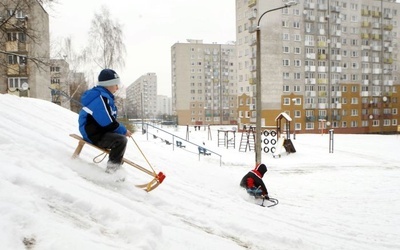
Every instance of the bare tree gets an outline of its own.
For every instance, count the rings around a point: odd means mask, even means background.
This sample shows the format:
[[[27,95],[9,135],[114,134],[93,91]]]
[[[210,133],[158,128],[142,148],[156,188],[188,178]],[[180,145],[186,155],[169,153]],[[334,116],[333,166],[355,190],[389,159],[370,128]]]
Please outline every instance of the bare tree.
[[[49,21],[48,14],[42,4],[49,3],[49,8],[55,1],[47,0],[0,0],[0,93],[11,93],[21,96],[28,96],[48,100],[50,96],[48,89],[50,65],[49,42]]]
[[[18,41],[20,47],[24,45],[28,39],[30,43],[37,44],[41,44],[43,37],[42,30],[37,30],[38,26],[27,25],[29,19],[34,18],[36,23],[39,22],[48,22],[48,20],[40,20],[41,16],[35,14],[35,9],[38,5],[43,8],[43,5],[47,5],[49,8],[58,1],[56,0],[5,0],[0,2],[0,39],[1,43],[5,44],[5,41]],[[31,51],[30,55],[27,55],[12,51],[8,51],[0,45],[0,53],[8,57],[15,57],[20,60],[24,60],[34,63],[39,69],[48,66],[48,56],[38,51]],[[4,60],[0,60],[0,67],[9,67],[9,63]],[[32,16],[33,13],[36,16]]]
[[[62,67],[67,67],[64,72],[65,74],[62,81],[59,85],[55,84],[51,87],[52,89],[52,96],[62,100],[63,105],[67,107],[69,102],[72,111],[79,111],[80,107],[80,98],[83,92],[88,88],[84,73],[85,69],[86,61],[86,55],[85,51],[81,52],[76,52],[74,49],[73,42],[70,36],[57,42],[53,41],[52,46],[52,54],[53,62],[60,65],[60,60],[66,63]]]
[[[89,33],[90,36],[89,41],[89,55],[91,56],[90,60],[94,62],[98,66],[103,69],[106,68],[123,68],[125,65],[125,61],[123,58],[126,52],[125,46],[123,42],[123,32],[120,24],[117,20],[112,20],[109,10],[103,5],[100,13],[95,13],[94,17],[91,23],[91,27]]]

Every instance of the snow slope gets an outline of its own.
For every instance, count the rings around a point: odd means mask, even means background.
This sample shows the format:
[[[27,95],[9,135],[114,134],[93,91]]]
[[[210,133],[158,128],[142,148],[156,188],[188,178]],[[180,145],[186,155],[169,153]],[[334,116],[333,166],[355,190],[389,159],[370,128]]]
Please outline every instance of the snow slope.
[[[189,137],[191,142],[200,144],[222,155],[222,164],[215,154],[199,158],[196,147],[186,143],[187,148],[180,149],[162,142],[160,138],[168,139],[166,134],[153,129],[150,133],[159,134],[158,138],[135,133],[134,138],[155,170],[164,172],[167,177],[157,189],[149,193],[133,186],[152,180],[148,176],[125,164],[123,172],[128,177],[124,183],[115,183],[114,177],[104,173],[106,160],[96,165],[92,161],[100,152],[90,147],[85,146],[79,159],[70,159],[78,141],[68,136],[71,132],[79,134],[77,127],[77,115],[56,105],[40,100],[0,94],[0,249],[188,249],[400,249],[400,159],[399,155],[400,138],[396,135],[334,135],[334,153],[328,153],[329,135],[297,135],[293,143],[298,152],[275,159],[269,154],[262,154],[269,171],[264,178],[271,197],[279,198],[280,205],[270,208],[259,207],[238,185],[241,178],[254,166],[254,152],[239,152],[237,143],[236,149],[217,147],[218,127],[212,127],[211,134],[203,129],[196,131],[192,128],[187,132],[186,127],[172,128],[163,128],[183,138]],[[126,157],[149,169],[148,164],[133,142],[129,141]],[[240,142],[240,134],[236,133],[236,142]]]

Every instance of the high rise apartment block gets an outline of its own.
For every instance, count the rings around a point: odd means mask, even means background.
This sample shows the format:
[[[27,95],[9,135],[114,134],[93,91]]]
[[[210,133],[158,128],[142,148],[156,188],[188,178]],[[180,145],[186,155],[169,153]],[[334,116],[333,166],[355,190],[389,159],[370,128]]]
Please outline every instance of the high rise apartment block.
[[[50,79],[49,55],[50,48],[49,43],[49,20],[47,12],[43,9],[42,5],[36,0],[19,1],[4,0],[0,5],[0,93],[5,93],[42,99],[51,101],[50,88]]]
[[[157,114],[158,116],[162,116],[167,115],[165,116],[170,116],[172,111],[171,104],[171,98],[167,96],[163,95],[158,95],[157,98]]]
[[[172,91],[172,114],[177,116],[179,125],[201,125],[224,124],[237,124],[237,93],[236,70],[236,53],[234,44],[216,44],[218,43],[207,44],[200,40],[188,40],[188,43],[176,43],[171,48],[171,63],[172,67],[171,71]]]
[[[52,102],[64,107],[68,109],[71,107],[70,102],[67,98],[70,96],[69,75],[70,71],[69,68],[69,64],[63,59],[50,59],[50,78],[51,97]]]
[[[297,1],[298,5],[269,12],[259,20],[260,16],[267,11],[284,6],[284,1],[236,0],[238,84],[239,126],[255,124],[256,70],[256,44],[260,42],[261,64],[262,126],[274,126],[276,117],[282,112],[288,113],[293,120],[291,129],[303,133],[316,133],[325,128],[334,128],[337,133],[387,133],[397,131],[399,119],[399,66],[400,4],[392,0],[313,0]],[[261,37],[260,41],[255,40],[258,20]]]
[[[157,114],[157,75],[154,73],[148,73],[143,75],[133,82],[126,90],[126,107],[128,118],[139,118],[152,119],[156,118]]]

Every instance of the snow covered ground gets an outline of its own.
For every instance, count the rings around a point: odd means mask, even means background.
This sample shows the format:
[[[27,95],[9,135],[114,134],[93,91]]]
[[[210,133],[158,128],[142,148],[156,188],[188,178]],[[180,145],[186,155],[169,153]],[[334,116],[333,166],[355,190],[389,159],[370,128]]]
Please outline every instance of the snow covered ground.
[[[133,186],[152,180],[148,176],[134,168],[124,165],[127,181],[117,184],[112,177],[104,173],[106,160],[96,165],[91,160],[100,153],[96,149],[85,146],[79,159],[70,159],[78,141],[69,136],[70,132],[79,134],[77,127],[77,115],[54,104],[36,99],[21,98],[0,94],[0,249],[33,249],[37,250],[58,249],[185,249],[231,249],[400,249],[400,137],[396,135],[334,135],[334,153],[329,153],[329,138],[328,134],[298,135],[293,142],[297,152],[274,159],[271,154],[263,154],[263,161],[269,168],[264,180],[271,196],[279,199],[279,205],[269,208],[259,206],[239,186],[240,179],[254,166],[254,152],[239,152],[240,133],[236,134],[236,149],[218,147],[217,127],[212,127],[211,131],[195,131],[192,126],[187,134],[186,127],[164,128],[185,139],[188,134],[191,142],[200,144],[222,155],[222,165],[219,157],[214,154],[199,159],[196,147],[186,143],[187,148],[180,149],[162,142],[160,138],[171,140],[161,131],[150,131],[157,134],[158,138],[135,133],[134,138],[155,170],[164,172],[167,178],[158,188],[148,193]],[[147,168],[148,164],[131,139],[126,154],[127,158]]]

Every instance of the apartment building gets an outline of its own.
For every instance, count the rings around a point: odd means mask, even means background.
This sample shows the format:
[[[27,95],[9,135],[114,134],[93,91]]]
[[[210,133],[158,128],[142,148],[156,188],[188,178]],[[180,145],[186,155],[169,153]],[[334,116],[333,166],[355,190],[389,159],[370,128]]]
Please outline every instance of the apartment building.
[[[52,102],[57,104],[68,109],[72,108],[71,107],[70,102],[68,97],[70,96],[70,84],[69,73],[70,75],[69,64],[63,59],[50,59],[50,85]]]
[[[157,115],[160,116],[167,115],[165,116],[170,116],[172,111],[171,102],[171,98],[167,96],[163,95],[158,95],[157,98]]]
[[[128,118],[136,118],[155,119],[157,115],[157,75],[154,73],[148,73],[143,75],[133,82],[126,90],[126,107]]]
[[[255,125],[256,68],[256,44],[260,42],[261,66],[262,126],[274,126],[276,117],[282,112],[288,113],[294,121],[290,129],[302,133],[316,133],[325,128],[331,128],[340,133],[390,133],[398,130],[399,112],[399,46],[398,42],[400,27],[400,5],[392,0],[360,0],[356,1],[338,0],[313,0],[297,1],[297,5],[287,8],[278,9],[285,5],[286,1],[236,0],[236,11],[238,70],[239,125]],[[258,20],[261,37],[260,41],[256,41],[256,33]],[[258,18],[267,11],[263,18]]]
[[[51,101],[51,95],[49,87],[50,83],[50,68],[48,67],[50,46],[49,45],[49,20],[48,15],[39,2],[35,0],[16,0],[18,1],[4,0],[0,5],[0,93],[6,93],[21,96],[25,96],[47,100]]]
[[[207,44],[200,40],[194,40],[190,39],[185,43],[176,43],[171,48],[171,62],[172,70],[171,74],[172,90],[172,114],[178,117],[178,125],[237,124],[237,93],[236,70],[236,59],[235,44],[219,44],[215,43]]]

